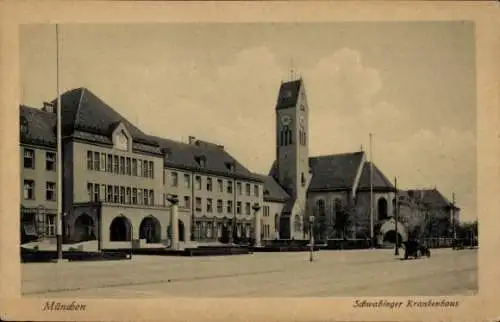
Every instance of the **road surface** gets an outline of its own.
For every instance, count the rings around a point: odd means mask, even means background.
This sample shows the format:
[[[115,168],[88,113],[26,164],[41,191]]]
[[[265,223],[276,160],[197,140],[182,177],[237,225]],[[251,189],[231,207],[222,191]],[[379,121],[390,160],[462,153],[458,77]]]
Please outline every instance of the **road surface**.
[[[248,255],[209,257],[181,257],[135,256],[132,260],[97,262],[34,263],[22,264],[22,296],[32,297],[125,298],[143,298],[177,296],[198,297],[276,297],[379,296],[414,296],[471,295],[477,293],[477,250],[454,251],[447,249],[433,250],[431,258],[403,261],[395,257],[393,250],[324,251],[317,253],[315,261],[309,262],[308,252],[292,253],[259,253]]]

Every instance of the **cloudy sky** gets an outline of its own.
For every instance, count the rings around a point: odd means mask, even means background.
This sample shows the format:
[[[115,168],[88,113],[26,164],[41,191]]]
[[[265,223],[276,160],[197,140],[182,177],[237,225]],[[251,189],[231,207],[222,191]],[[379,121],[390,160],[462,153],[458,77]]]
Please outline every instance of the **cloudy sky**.
[[[310,155],[319,155],[358,151],[362,144],[367,150],[369,133],[374,133],[373,155],[375,163],[391,179],[397,176],[399,185],[406,188],[436,187],[448,198],[454,191],[464,220],[476,219],[476,113],[474,24],[462,22],[447,22],[268,24],[173,24],[149,25],[61,25],[60,69],[62,90],[78,87],[86,87],[147,133],[185,141],[191,135],[221,144],[251,170],[266,173],[275,156],[274,107],[280,82],[289,79],[291,62],[305,82],[310,108]],[[21,28],[21,103],[37,107],[56,96],[55,66],[56,56],[55,26],[32,25]]]

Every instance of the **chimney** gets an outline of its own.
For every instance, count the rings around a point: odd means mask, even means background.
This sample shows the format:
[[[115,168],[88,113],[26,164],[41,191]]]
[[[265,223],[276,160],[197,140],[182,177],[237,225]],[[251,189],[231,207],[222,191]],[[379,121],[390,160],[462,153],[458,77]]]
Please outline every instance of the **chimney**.
[[[194,144],[196,141],[196,137],[192,136],[189,136],[189,142],[188,140],[189,144]]]
[[[43,104],[42,111],[50,113],[55,113],[56,111],[55,112],[55,107],[53,103],[48,102],[44,102]]]

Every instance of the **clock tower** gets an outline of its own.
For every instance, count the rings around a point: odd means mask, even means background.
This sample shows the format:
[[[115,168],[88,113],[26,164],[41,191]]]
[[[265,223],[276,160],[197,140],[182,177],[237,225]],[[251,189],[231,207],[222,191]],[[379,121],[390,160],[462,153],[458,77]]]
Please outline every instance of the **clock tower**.
[[[303,79],[300,79],[282,83],[280,87],[276,108],[276,149],[277,153],[276,158],[276,179],[292,198],[301,204],[305,204],[306,193],[309,175],[309,160],[308,142],[309,138],[308,119],[308,105]]]

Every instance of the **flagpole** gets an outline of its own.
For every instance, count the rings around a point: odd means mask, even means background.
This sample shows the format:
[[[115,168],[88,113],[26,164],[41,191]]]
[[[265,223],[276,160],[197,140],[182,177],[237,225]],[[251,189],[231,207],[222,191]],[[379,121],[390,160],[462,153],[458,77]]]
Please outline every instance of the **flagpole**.
[[[59,62],[59,26],[60,25],[56,24],[56,77],[57,99],[57,108],[56,112],[57,116],[57,224],[57,246],[58,262],[62,262],[63,257],[62,246],[62,155],[61,124],[61,99],[60,95]]]
[[[373,157],[372,150],[373,152],[372,139],[372,133],[370,133],[369,136],[370,159],[370,232],[371,244],[373,248],[375,243],[374,236],[374,208],[373,187]]]

